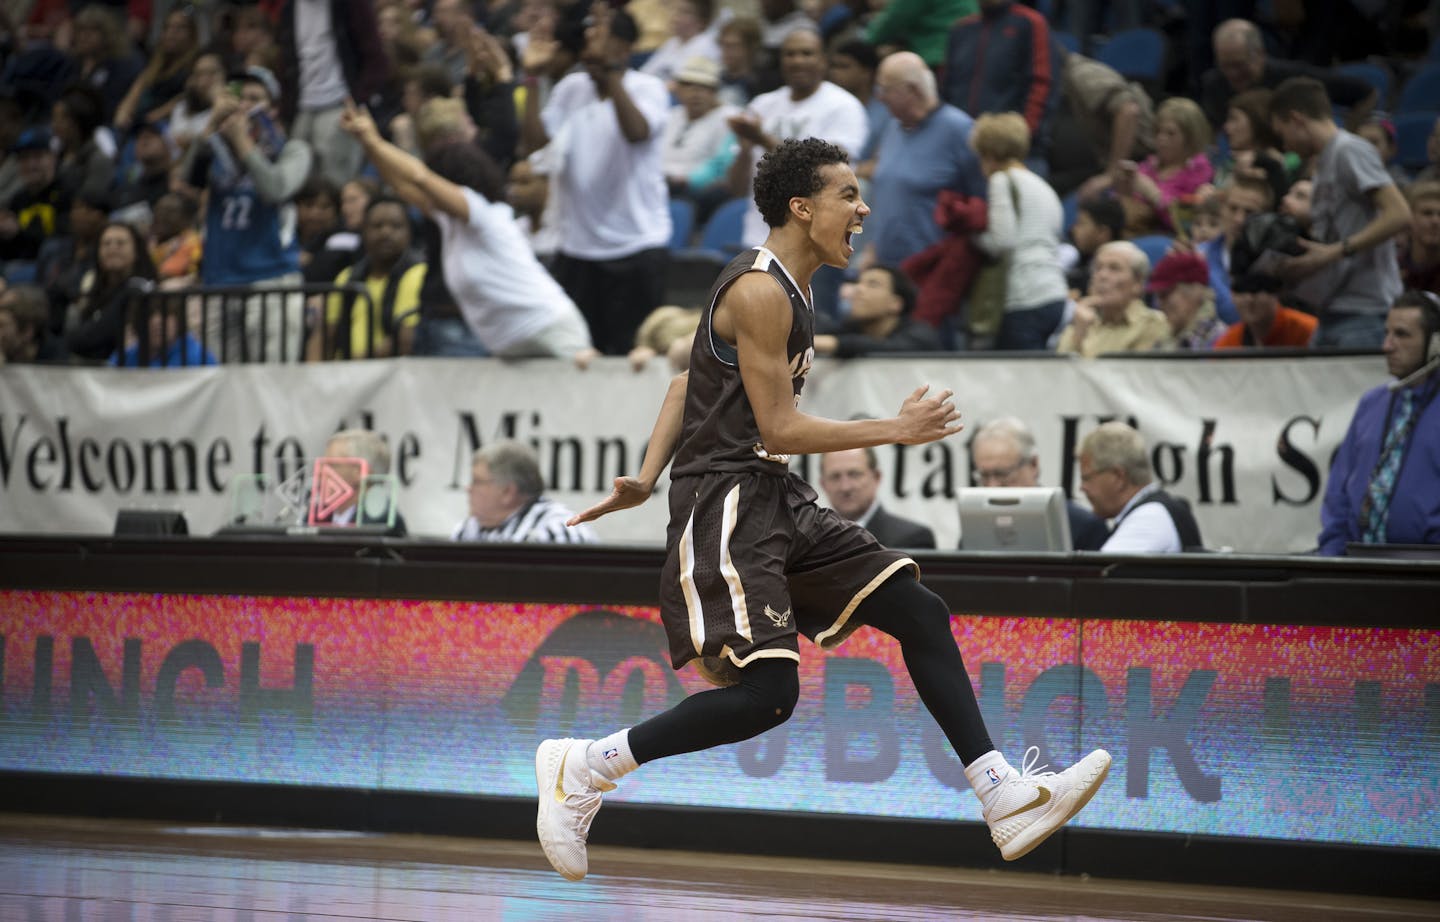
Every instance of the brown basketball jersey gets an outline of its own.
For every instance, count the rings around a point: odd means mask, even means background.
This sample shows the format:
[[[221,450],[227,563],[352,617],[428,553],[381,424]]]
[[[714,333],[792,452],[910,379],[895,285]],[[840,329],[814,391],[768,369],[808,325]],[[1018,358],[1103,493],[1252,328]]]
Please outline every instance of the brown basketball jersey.
[[[786,350],[797,404],[813,359],[814,314],[807,298],[773,253],[761,246],[741,253],[725,267],[715,282],[692,346],[686,402],[681,436],[671,472],[675,478],[717,472],[752,472],[779,476],[787,473],[789,457],[768,452],[763,445],[756,420],[742,383],[736,348],[713,333],[713,316],[717,303],[734,281],[747,272],[767,272],[787,295],[793,320]]]

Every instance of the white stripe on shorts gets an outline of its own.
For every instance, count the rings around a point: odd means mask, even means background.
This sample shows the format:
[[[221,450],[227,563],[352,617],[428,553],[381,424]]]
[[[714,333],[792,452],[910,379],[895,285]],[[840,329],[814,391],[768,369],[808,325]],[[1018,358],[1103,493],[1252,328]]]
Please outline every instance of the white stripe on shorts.
[[[697,655],[702,655],[705,641],[705,631],[703,607],[696,592],[694,581],[694,564],[693,541],[694,513],[693,508],[679,543],[680,567],[680,583],[689,617],[691,640]]]
[[[720,571],[727,584],[732,603],[732,610],[737,633],[748,642],[753,642],[748,617],[745,593],[739,574],[734,565],[730,551],[730,540],[738,519],[738,505],[740,485],[736,484],[727,494],[723,505],[722,528],[720,539]]]

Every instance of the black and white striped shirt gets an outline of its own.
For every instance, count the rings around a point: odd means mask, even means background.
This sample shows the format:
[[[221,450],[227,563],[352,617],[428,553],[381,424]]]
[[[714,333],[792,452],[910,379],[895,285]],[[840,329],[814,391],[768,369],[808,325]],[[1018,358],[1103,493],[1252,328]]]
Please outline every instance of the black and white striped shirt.
[[[565,522],[575,514],[563,505],[542,496],[516,511],[500,525],[490,528],[482,527],[475,517],[468,517],[455,528],[451,540],[502,543],[598,543],[598,538],[589,524],[567,527]]]

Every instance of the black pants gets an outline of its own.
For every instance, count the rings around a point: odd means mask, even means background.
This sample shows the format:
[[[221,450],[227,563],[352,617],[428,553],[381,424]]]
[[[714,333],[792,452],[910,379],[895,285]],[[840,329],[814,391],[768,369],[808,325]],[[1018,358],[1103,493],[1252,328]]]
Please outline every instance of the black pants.
[[[663,302],[669,253],[665,247],[658,247],[618,259],[601,261],[582,259],[562,253],[556,256],[554,276],[579,308],[589,326],[593,345],[606,355],[626,355],[634,345],[635,333],[646,316]]]
[[[950,614],[944,602],[913,579],[907,571],[891,577],[857,608],[853,617],[899,640],[906,667],[921,699],[966,765],[994,747],[982,720],[979,707],[950,627]],[[798,663],[791,659],[758,659],[742,670],[739,684],[694,694],[669,710],[634,727],[629,735],[630,748],[638,763],[746,740],[782,723],[790,717],[799,695]]]

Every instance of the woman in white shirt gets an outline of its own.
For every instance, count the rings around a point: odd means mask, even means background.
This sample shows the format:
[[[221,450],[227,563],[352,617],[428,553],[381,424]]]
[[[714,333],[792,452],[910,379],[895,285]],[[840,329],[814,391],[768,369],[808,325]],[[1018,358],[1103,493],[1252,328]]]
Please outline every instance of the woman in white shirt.
[[[970,142],[988,179],[988,228],[975,239],[980,248],[994,259],[1009,257],[1004,313],[994,347],[1000,350],[1046,350],[1047,341],[1063,317],[1067,287],[1058,256],[1063,220],[1062,204],[1050,184],[1023,165],[1030,148],[1030,132],[1022,115],[1013,112],[981,115],[971,129]]]
[[[583,367],[595,354],[586,324],[575,304],[536,258],[503,196],[504,175],[484,151],[469,142],[444,143],[430,154],[433,168],[382,138],[369,114],[347,102],[341,125],[361,142],[369,159],[398,197],[421,210],[441,227],[441,258],[445,281],[472,330],[490,354],[508,358],[548,356],[570,358]]]

